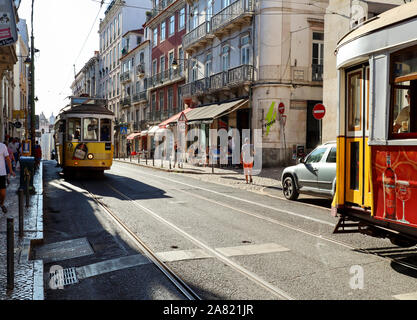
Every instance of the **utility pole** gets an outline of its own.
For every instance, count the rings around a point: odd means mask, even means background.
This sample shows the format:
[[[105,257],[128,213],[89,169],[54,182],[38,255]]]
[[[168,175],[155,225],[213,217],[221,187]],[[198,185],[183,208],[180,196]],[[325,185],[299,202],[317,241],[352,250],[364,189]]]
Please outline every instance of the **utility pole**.
[[[35,118],[35,85],[34,62],[34,54],[35,50],[34,45],[33,22],[33,18],[34,0],[32,0],[31,19],[31,54],[30,75],[31,79],[30,84],[30,92],[31,120],[30,136],[31,140],[31,155],[34,156],[35,136],[35,125],[36,127]]]

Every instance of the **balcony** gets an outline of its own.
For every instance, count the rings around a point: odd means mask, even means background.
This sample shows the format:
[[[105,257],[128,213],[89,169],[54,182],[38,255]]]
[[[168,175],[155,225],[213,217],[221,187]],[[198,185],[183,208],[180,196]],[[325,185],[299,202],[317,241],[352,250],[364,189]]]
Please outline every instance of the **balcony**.
[[[132,103],[145,102],[147,101],[147,91],[141,91],[143,92],[135,93],[132,98]]]
[[[217,37],[221,37],[224,34],[230,32],[230,30],[241,25],[243,23],[248,23],[254,13],[254,0],[238,0],[228,6],[212,17],[211,24],[212,31]]]
[[[183,37],[183,42],[182,40],[183,47],[186,52],[190,52],[196,49],[200,46],[204,46],[205,45],[214,38],[214,36],[211,32],[211,22],[207,21],[195,28],[189,32]]]
[[[130,76],[130,72],[128,71],[126,71],[120,74],[120,81],[123,83],[131,81]]]
[[[323,77],[322,79],[323,73],[323,65],[315,64],[313,64],[312,67],[312,81],[323,81]]]
[[[163,71],[148,78],[146,82],[150,85],[148,86],[156,87],[168,84],[168,83],[180,80],[184,77],[182,65],[181,65],[176,69],[171,68]]]
[[[124,97],[121,101],[122,108],[123,107],[130,107],[131,105],[131,97],[129,96]]]
[[[190,83],[181,86],[181,95],[184,97],[200,96],[205,94],[214,92],[222,90],[229,90],[230,88],[237,87],[250,83],[254,80],[253,73],[254,68],[250,65],[243,65],[230,69],[227,71],[218,73],[206,78],[200,79]]]

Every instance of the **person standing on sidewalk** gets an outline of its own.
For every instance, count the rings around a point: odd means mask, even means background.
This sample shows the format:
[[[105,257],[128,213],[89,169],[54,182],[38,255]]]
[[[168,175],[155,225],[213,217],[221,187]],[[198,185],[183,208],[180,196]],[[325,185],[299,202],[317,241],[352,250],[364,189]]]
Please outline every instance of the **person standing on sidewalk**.
[[[253,155],[254,155],[253,146],[249,144],[249,138],[245,137],[245,143],[242,145],[241,160],[243,163],[244,173],[246,181],[247,184],[248,182],[248,175],[250,179],[250,183],[253,183],[252,176],[253,160],[254,162]]]
[[[5,144],[1,143],[0,144],[0,197],[0,206],[3,212],[3,213],[7,213],[7,209],[4,204],[4,202],[6,198],[6,177],[7,179],[6,162],[11,175],[15,177],[16,176],[14,171],[13,170],[8,150]]]
[[[10,146],[12,144],[5,141],[4,145],[5,144],[6,145],[8,153],[9,153],[9,157],[11,162],[13,171],[17,170],[15,169],[16,164],[14,156],[13,151]],[[10,173],[10,171],[7,165],[6,168],[7,176],[6,181],[8,186],[10,183],[9,179]]]

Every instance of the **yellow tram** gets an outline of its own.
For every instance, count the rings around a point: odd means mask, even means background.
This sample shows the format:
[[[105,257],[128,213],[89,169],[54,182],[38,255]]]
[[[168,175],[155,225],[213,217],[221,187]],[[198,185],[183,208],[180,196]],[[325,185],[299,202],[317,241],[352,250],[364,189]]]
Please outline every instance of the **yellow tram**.
[[[342,216],[334,232],[347,232],[348,225],[356,225],[345,221],[352,220],[357,222],[357,231],[379,237],[388,237],[392,243],[402,246],[417,245],[417,32],[417,2],[411,2],[387,11],[354,29],[340,40],[336,49],[339,80],[339,100],[337,150],[337,185],[333,203],[333,213]]]
[[[114,147],[113,142],[114,113],[106,108],[106,99],[102,99],[87,97],[70,97],[70,104],[63,108],[56,118],[55,127],[54,139],[57,163],[63,168],[64,174],[68,174],[77,173],[83,170],[96,171],[100,173],[111,168]]]

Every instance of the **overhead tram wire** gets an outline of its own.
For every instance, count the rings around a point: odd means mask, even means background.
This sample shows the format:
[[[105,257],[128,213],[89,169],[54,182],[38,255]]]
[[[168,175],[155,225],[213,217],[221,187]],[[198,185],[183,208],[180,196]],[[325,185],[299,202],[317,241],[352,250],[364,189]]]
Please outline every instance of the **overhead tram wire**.
[[[80,56],[87,42],[96,23],[100,13],[102,9],[103,1],[100,1],[101,4],[93,23],[87,36],[76,58],[73,65],[75,69],[75,64]],[[63,94],[63,92],[67,86],[68,84],[69,78],[70,80],[71,70],[68,74],[67,79],[64,86],[63,87],[60,91],[59,95]]]

